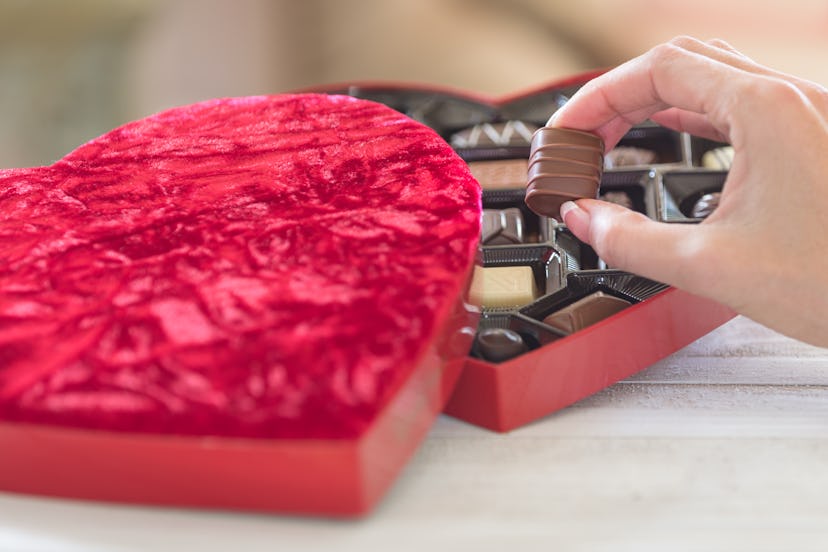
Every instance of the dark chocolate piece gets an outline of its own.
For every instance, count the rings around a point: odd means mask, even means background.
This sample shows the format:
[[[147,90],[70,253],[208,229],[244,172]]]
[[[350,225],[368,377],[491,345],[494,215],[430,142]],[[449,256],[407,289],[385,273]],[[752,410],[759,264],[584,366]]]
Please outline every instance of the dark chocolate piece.
[[[524,225],[523,216],[519,208],[509,208],[504,210],[490,209],[484,209],[482,223],[482,240],[483,245],[510,245],[523,243],[524,239]]]
[[[717,192],[705,194],[693,205],[691,214],[693,218],[707,218],[718,206],[720,201],[721,193]]]
[[[587,296],[566,307],[547,316],[543,319],[544,323],[555,328],[568,333],[573,333],[617,313],[631,305],[629,301],[598,291]]]
[[[520,334],[512,330],[503,328],[487,328],[479,331],[476,338],[478,352],[485,360],[493,362],[501,362],[515,357],[528,351],[528,346],[521,337]]]
[[[610,169],[623,167],[649,165],[657,162],[658,157],[656,153],[650,150],[640,148],[625,146],[619,146],[614,148],[604,156],[604,169]]]
[[[496,147],[521,146],[529,145],[533,134],[538,129],[536,125],[517,120],[500,123],[481,123],[453,134],[450,139],[451,146],[457,149],[483,148]]]
[[[596,198],[603,170],[603,143],[600,137],[588,132],[548,127],[543,127],[534,134],[531,147],[527,189],[525,199],[527,206],[537,214],[559,219],[560,207],[565,201],[588,197]]]

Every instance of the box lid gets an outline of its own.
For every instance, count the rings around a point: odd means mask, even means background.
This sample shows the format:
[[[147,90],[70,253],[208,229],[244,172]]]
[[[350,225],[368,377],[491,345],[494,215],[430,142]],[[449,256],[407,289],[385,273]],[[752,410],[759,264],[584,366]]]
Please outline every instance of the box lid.
[[[50,167],[0,171],[0,449],[0,489],[91,499],[190,506],[349,515],[366,512],[388,487],[444,405],[471,344],[476,313],[463,301],[480,233],[480,190],[463,161],[430,129],[383,105],[343,96],[302,94],[216,100],[170,110],[126,125],[85,144]]]

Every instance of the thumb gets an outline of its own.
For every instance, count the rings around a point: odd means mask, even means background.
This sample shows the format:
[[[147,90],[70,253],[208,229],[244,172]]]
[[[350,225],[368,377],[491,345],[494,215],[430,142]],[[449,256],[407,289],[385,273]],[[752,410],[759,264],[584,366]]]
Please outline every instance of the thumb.
[[[706,254],[704,235],[707,231],[700,225],[659,223],[641,214],[611,203],[589,199],[581,199],[576,202],[566,202],[561,207],[561,217],[569,229],[578,239],[591,245],[608,266],[630,272],[701,295],[706,295],[709,289],[704,280],[710,276],[703,258]]]

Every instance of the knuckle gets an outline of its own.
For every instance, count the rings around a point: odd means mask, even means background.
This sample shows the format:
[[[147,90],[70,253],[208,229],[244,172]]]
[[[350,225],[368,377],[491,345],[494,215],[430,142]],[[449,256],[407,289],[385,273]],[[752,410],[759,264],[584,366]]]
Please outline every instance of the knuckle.
[[[713,38],[708,41],[709,45],[726,50],[733,51],[734,49],[731,44],[724,40],[719,38]]]
[[[686,35],[678,35],[669,41],[669,43],[679,48],[684,49],[691,49],[699,46],[700,41],[690,36]]]
[[[770,99],[775,102],[781,102],[785,104],[796,102],[801,102],[803,95],[802,91],[794,85],[794,84],[781,79],[772,79],[768,88],[767,94]]]
[[[729,110],[740,113],[745,118],[754,118],[756,113],[766,109],[770,106],[778,113],[786,112],[789,116],[794,116],[810,103],[805,93],[794,84],[779,78],[766,76],[755,76],[748,79],[743,79],[739,87],[738,93],[734,95],[728,105]]]
[[[655,63],[663,62],[672,60],[682,55],[684,51],[682,48],[670,41],[671,42],[664,43],[657,45],[650,50],[650,56]]]

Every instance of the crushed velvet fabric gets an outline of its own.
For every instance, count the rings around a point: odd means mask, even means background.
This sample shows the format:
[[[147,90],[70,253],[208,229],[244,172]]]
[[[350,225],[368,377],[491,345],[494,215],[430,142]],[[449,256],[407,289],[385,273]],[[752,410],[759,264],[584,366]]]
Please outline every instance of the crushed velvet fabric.
[[[480,191],[464,164],[434,132],[381,105],[347,97],[308,94],[224,99],[174,109],[124,126],[86,144],[50,167],[0,171],[0,420],[120,431],[269,438],[347,438],[360,434],[408,376],[462,290],[479,236]]]

